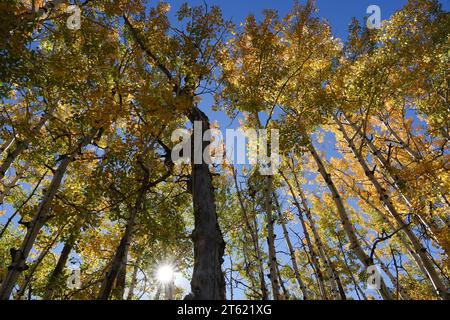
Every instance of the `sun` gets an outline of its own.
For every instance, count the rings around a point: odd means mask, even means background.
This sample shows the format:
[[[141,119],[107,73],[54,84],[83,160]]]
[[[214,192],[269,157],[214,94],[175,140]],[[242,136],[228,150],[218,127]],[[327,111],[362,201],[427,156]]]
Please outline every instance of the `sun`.
[[[157,272],[157,278],[159,282],[164,283],[169,283],[173,280],[174,276],[174,270],[172,266],[168,265],[160,266]]]

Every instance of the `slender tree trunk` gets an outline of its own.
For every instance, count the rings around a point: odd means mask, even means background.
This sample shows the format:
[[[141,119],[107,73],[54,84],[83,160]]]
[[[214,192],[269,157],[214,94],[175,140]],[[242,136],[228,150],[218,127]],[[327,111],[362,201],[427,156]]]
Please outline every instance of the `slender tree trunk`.
[[[136,260],[135,265],[134,263],[133,271],[131,276],[131,280],[128,293],[127,296],[127,300],[133,300],[134,290],[136,285],[137,279],[137,275],[139,268],[139,264],[141,260],[141,256],[139,256]]]
[[[44,296],[43,295],[44,300],[50,300],[53,298],[56,285],[61,276],[63,272],[70,254],[75,243],[75,236],[71,235],[66,241],[64,245],[60,255],[57,263],[49,278],[45,291]]]
[[[445,245],[442,245],[439,239],[436,235],[439,231],[433,226],[423,219],[421,215],[416,213],[414,209],[410,198],[407,193],[407,183],[397,174],[388,161],[381,152],[367,136],[362,133],[360,128],[354,123],[343,113],[344,118],[346,121],[352,128],[364,141],[368,146],[371,151],[375,156],[382,167],[388,174],[392,184],[402,197],[408,207],[412,212],[414,217],[426,230],[431,239],[436,243],[444,250],[447,255],[450,255]],[[415,158],[416,161],[420,161],[422,158]],[[435,183],[439,186],[441,183]]]
[[[21,272],[29,268],[26,264],[26,260],[42,227],[43,227],[47,220],[51,204],[59,188],[64,175],[70,163],[74,160],[76,153],[81,152],[82,148],[86,146],[92,139],[98,130],[92,130],[91,134],[83,138],[79,141],[76,149],[70,154],[63,155],[59,165],[53,176],[52,180],[42,200],[32,221],[26,224],[27,228],[27,232],[25,237],[19,250],[11,249],[12,262],[10,264],[6,278],[3,282],[0,289],[0,300],[5,300],[9,298],[14,287]]]
[[[280,296],[280,299],[285,300],[289,300],[290,296],[289,292],[286,287],[282,278],[280,271],[279,265],[277,262],[276,269],[278,277],[278,280],[280,284],[281,290],[283,291],[283,295]]]
[[[281,224],[285,240],[289,251],[291,262],[295,277],[297,281],[301,291],[303,295],[303,300],[309,300],[309,296],[307,292],[306,286],[301,278],[294,249],[287,229],[285,220],[283,217],[277,200],[276,199],[277,208],[280,224]],[[324,298],[323,294],[322,297],[324,299],[326,299],[326,294]],[[321,279],[318,277],[320,284]],[[322,285],[323,287],[323,282]]]
[[[335,233],[335,235],[338,240],[338,246],[341,254],[343,258],[344,263],[352,281],[354,285],[355,291],[359,298],[359,294],[361,294],[364,300],[367,300],[367,297],[364,292],[360,287],[357,281],[354,276],[349,264],[347,260],[346,253],[345,253],[341,239],[338,233]]]
[[[2,229],[0,232],[0,239],[1,239],[11,223],[15,217],[20,211],[30,200],[32,198],[39,187],[42,181],[46,176],[48,171],[46,171],[40,178],[38,182],[33,189],[22,203],[15,211],[7,220]]]
[[[63,228],[56,234],[56,235],[51,242],[51,243],[44,248],[39,255],[37,260],[33,263],[33,265],[26,276],[22,285],[22,286],[17,293],[15,297],[15,300],[21,300],[24,295],[26,291],[27,287],[31,286],[31,282],[34,275],[37,269],[41,264],[44,259],[48,254],[55,244],[61,233]]]
[[[123,300],[124,298],[125,289],[126,285],[127,265],[128,255],[128,247],[127,245],[126,250],[126,251],[123,257],[123,260],[121,264],[120,270],[117,276],[116,283],[112,293],[116,300]]]
[[[396,279],[392,274],[389,269],[383,261],[378,255],[375,250],[374,252],[374,256],[381,268],[384,272],[389,278],[392,283],[397,285],[397,290],[398,288],[399,293],[403,300],[411,300],[411,298],[406,292],[403,287],[399,284],[399,279]],[[365,244],[366,246],[370,248],[370,245],[365,238],[361,237],[360,237]]]
[[[410,260],[413,261],[426,278],[427,276],[427,272],[422,263],[416,252],[405,238],[403,233],[396,233],[402,245],[410,255]],[[360,191],[346,183],[346,185],[356,193],[357,193],[359,197],[375,211],[383,220],[389,227],[390,231],[394,232],[397,228],[395,226],[385,215],[378,207],[365,196]]]
[[[208,164],[202,160],[200,164],[196,164],[195,161],[191,161],[192,168],[191,179],[195,224],[195,226],[192,236],[194,247],[194,266],[191,284],[191,294],[186,297],[187,299],[202,300],[226,300],[226,286],[223,272],[221,268],[225,247],[225,243],[218,222],[214,196],[214,190],[212,182],[212,176]],[[190,116],[191,122],[201,121],[202,125],[202,132],[194,132],[192,137],[193,151],[200,147],[201,155],[209,144],[203,141],[203,134],[210,129],[209,121],[207,117],[202,111],[193,106]],[[196,138],[200,146],[196,145]]]
[[[15,135],[13,135],[3,143],[3,144],[0,148],[0,154],[9,150],[9,149],[13,144],[16,138]]]
[[[26,260],[37,237],[39,232],[46,221],[48,216],[48,212],[52,201],[61,183],[61,181],[68,166],[72,159],[71,157],[65,155],[59,165],[59,166],[54,175],[51,183],[32,221],[27,226],[27,232],[25,237],[19,250],[12,249],[11,251],[12,261],[5,280],[0,289],[0,299],[4,300],[8,299],[21,272],[29,268],[26,264]]]
[[[265,280],[264,267],[263,259],[259,244],[259,240],[257,227],[255,222],[255,228],[252,227],[249,216],[247,208],[244,203],[244,199],[243,198],[238,184],[236,172],[233,167],[233,176],[235,184],[236,191],[240,207],[243,214],[245,223],[252,240],[253,246],[257,260],[258,265],[261,295],[262,300],[268,300],[268,293],[266,284]]]
[[[148,168],[143,163],[141,157],[139,157],[138,161],[143,173],[141,185],[137,197],[127,220],[125,231],[113,257],[110,266],[102,283],[98,297],[99,300],[107,300],[109,297],[117,281],[120,271],[124,268],[124,264],[132,238],[134,230],[137,214],[141,210],[145,197],[145,195],[149,187],[149,183],[150,173]]]
[[[326,183],[329,189],[332,194],[335,205],[345,232],[350,242],[350,249],[353,251],[365,268],[367,268],[373,264],[373,262],[363,249],[356,235],[355,229],[350,220],[341,197],[330,175],[326,169],[321,159],[308,136],[304,132],[303,135],[307,142],[307,146],[317,165],[319,172]],[[384,300],[391,300],[392,297],[382,278],[381,287],[379,293]]]
[[[404,222],[397,210],[391,201],[387,192],[378,181],[375,176],[374,171],[370,170],[361,153],[357,149],[352,139],[350,139],[341,121],[334,114],[334,119],[341,131],[345,140],[348,144],[365,173],[367,177],[375,188],[382,202],[385,206],[398,225],[403,231],[412,244],[414,249],[417,254],[413,257],[419,257],[427,272],[427,275],[437,293],[443,300],[450,300],[450,295],[448,292],[446,287],[440,278],[427,254],[426,248],[421,244],[419,240]]]
[[[255,232],[256,249],[258,253],[258,266],[260,285],[261,292],[262,294],[261,299],[263,300],[267,300],[269,299],[269,295],[265,277],[264,266],[264,257],[262,251],[260,247],[260,239],[258,233],[258,222],[256,216],[253,216],[253,225]]]
[[[265,177],[266,181],[264,188],[265,209],[266,213],[268,235],[267,238],[268,247],[269,265],[270,277],[272,288],[273,300],[280,300],[280,287],[276,269],[277,263],[275,243],[274,225],[275,221],[272,212],[272,184],[273,178],[270,174],[269,176]]]
[[[311,229],[313,233],[315,243],[317,244],[319,255],[323,263],[327,268],[329,277],[332,284],[333,292],[334,296],[339,296],[341,300],[346,300],[345,290],[344,289],[340,277],[333,264],[328,256],[325,251],[325,247],[318,233],[310,210],[307,201],[306,197],[303,192],[299,181],[297,176],[295,172],[292,167],[292,171],[294,178],[295,182],[306,217],[309,223]],[[299,209],[300,205],[294,191],[293,187],[288,185],[290,189],[292,196]],[[285,180],[288,178],[286,176]]]

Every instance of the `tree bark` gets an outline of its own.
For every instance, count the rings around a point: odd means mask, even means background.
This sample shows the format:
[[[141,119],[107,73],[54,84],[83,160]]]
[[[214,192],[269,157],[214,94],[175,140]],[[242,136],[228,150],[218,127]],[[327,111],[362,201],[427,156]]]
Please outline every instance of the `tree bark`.
[[[270,174],[269,176],[265,177],[266,181],[264,188],[264,192],[265,206],[267,226],[268,234],[267,239],[268,249],[269,263],[270,279],[272,287],[272,294],[274,300],[280,300],[280,287],[276,269],[277,265],[275,242],[274,226],[275,220],[272,213],[272,190],[273,178]]]
[[[43,298],[45,300],[49,300],[53,299],[55,287],[64,270],[71,251],[75,243],[75,238],[72,234],[67,240],[64,245],[60,255],[57,263],[49,278],[45,291]]]
[[[42,227],[46,223],[51,204],[58,190],[64,175],[69,165],[74,159],[76,153],[81,152],[82,148],[88,144],[95,135],[95,133],[81,139],[78,143],[77,148],[70,154],[63,155],[57,169],[54,174],[51,182],[31,222],[27,223],[27,232],[19,250],[11,249],[12,261],[8,269],[7,275],[0,288],[0,300],[8,300],[13,289],[21,272],[29,268],[26,264],[26,260]]]
[[[278,214],[280,222],[283,232],[286,243],[289,251],[291,262],[295,277],[297,281],[301,291],[303,295],[303,300],[309,300],[309,296],[305,284],[301,278],[294,249],[286,225],[286,223],[282,215],[280,207],[277,199],[276,201]],[[318,275],[319,283],[321,287],[322,298],[326,300],[326,293],[324,297],[322,289],[323,285],[323,280]]]
[[[255,222],[255,228],[253,228],[250,222],[249,214],[244,202],[238,183],[235,169],[233,167],[233,176],[235,184],[236,191],[239,203],[244,216],[244,220],[247,228],[250,234],[252,241],[256,259],[257,259],[260,283],[261,295],[262,300],[268,300],[268,293],[266,284],[265,279],[264,268],[264,264],[259,242],[258,232],[257,227]]]
[[[387,159],[383,155],[381,152],[367,136],[361,132],[361,129],[346,116],[345,113],[342,113],[346,121],[357,134],[361,137],[378,160],[382,167],[388,174],[392,184],[399,193],[405,202],[408,207],[412,212],[413,216],[418,222],[421,225],[425,228],[429,237],[444,250],[449,257],[449,252],[445,245],[443,245],[437,236],[438,230],[428,223],[420,214],[416,213],[414,209],[410,198],[407,193],[407,182],[397,175]],[[422,160],[422,156],[418,158],[415,158],[416,162]],[[436,185],[440,186],[439,181]],[[446,195],[443,195],[444,200]],[[414,154],[411,155],[414,157]]]
[[[20,300],[24,296],[26,289],[31,283],[34,274],[44,259],[48,254],[56,242],[59,237],[61,233],[63,228],[62,229],[58,231],[56,235],[51,242],[51,243],[44,248],[39,255],[37,260],[33,263],[33,265],[28,273],[25,278],[21,288],[20,288],[15,297],[15,300]]]
[[[341,300],[346,300],[346,295],[340,277],[333,264],[326,252],[324,244],[321,239],[318,233],[310,210],[307,201],[306,197],[304,194],[297,176],[293,168],[291,168],[293,175],[295,184],[298,191],[305,215],[309,223],[311,229],[313,233],[314,240],[317,245],[320,257],[323,263],[327,268],[329,277],[332,284],[333,292],[333,296],[339,296]],[[298,205],[300,207],[299,203],[295,195],[294,190],[291,185],[290,189],[294,200]]]
[[[141,256],[139,256],[136,260],[134,265],[132,274],[131,276],[131,280],[128,293],[127,296],[127,300],[133,300],[134,290],[135,287],[137,282],[137,275],[139,268],[139,264],[141,260]]]
[[[149,187],[150,172],[148,168],[144,165],[140,156],[139,155],[138,163],[141,168],[143,173],[141,185],[137,197],[127,220],[127,224],[124,233],[113,257],[110,266],[102,283],[98,297],[99,300],[107,300],[109,297],[118,279],[119,274],[124,267],[124,262],[126,262],[126,258],[133,234],[137,215],[141,209],[145,198],[145,195]]]
[[[433,266],[432,262],[428,257],[426,248],[421,244],[419,240],[404,222],[397,210],[391,201],[389,196],[386,191],[377,180],[373,171],[369,167],[362,155],[357,149],[352,139],[348,135],[342,123],[336,115],[333,115],[335,122],[339,127],[345,140],[349,146],[364,171],[366,176],[370,181],[377,191],[380,199],[396,222],[397,224],[402,230],[412,244],[417,255],[412,256],[420,259],[427,272],[427,275],[433,286],[438,296],[445,300],[450,300],[450,295],[447,290],[447,288],[442,281]]]
[[[225,294],[226,288],[224,274],[221,268],[225,247],[225,243],[219,226],[217,217],[211,173],[208,164],[202,160],[200,164],[195,164],[193,157],[191,157],[191,167],[192,165],[191,180],[194,212],[195,226],[192,236],[194,247],[194,266],[191,284],[191,292],[185,299],[202,300],[225,300]],[[192,150],[196,150],[194,145],[196,137],[201,143],[201,148],[202,154],[209,143],[203,141],[203,135],[210,127],[208,118],[202,111],[193,106],[190,116],[190,121],[202,121],[202,137],[195,136],[195,130],[191,137],[193,146]]]
[[[307,146],[317,165],[319,172],[326,183],[328,188],[332,194],[335,205],[345,232],[350,242],[350,249],[353,251],[365,268],[367,268],[373,264],[373,262],[363,249],[356,235],[355,229],[352,223],[351,223],[348,215],[341,197],[330,175],[326,169],[321,159],[308,136],[304,133],[302,134],[307,142]],[[379,293],[384,300],[392,300],[392,297],[382,278],[381,287]]]

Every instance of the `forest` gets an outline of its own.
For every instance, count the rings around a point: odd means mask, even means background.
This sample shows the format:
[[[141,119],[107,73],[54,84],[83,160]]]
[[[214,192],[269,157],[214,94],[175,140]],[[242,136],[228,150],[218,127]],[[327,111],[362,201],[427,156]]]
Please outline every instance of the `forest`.
[[[349,22],[347,39],[335,38],[331,24],[319,15],[315,1],[289,1],[290,12],[282,14],[271,8],[237,21],[224,14],[220,6],[147,0],[89,0],[71,1],[1,0],[0,11],[0,300],[450,300],[450,15],[438,0],[410,0],[377,28],[368,28],[363,13]],[[209,129],[224,130],[230,127],[272,132],[262,153],[277,151],[279,161],[236,163],[225,157],[221,163],[174,160],[174,154],[180,154],[179,141],[172,136],[175,130],[186,129],[188,146],[204,154],[224,153],[224,143],[205,138]],[[181,154],[191,160],[192,154],[182,148]],[[261,168],[272,167],[270,175]]]

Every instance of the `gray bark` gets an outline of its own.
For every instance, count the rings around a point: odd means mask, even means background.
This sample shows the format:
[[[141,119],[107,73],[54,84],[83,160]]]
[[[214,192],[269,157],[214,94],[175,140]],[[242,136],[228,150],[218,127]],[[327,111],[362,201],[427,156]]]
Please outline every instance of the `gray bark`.
[[[371,170],[363,157],[356,147],[352,139],[348,135],[341,121],[334,114],[334,119],[341,131],[345,140],[348,144],[364,171],[366,176],[375,188],[382,202],[398,225],[403,231],[411,243],[417,255],[414,255],[415,258],[420,258],[422,264],[425,268],[427,272],[427,275],[435,290],[439,297],[445,300],[450,300],[450,295],[447,288],[442,281],[434,268],[432,261],[428,257],[426,248],[421,244],[419,240],[405,223],[391,201],[387,192],[378,181],[375,176],[374,171]]]
[[[373,262],[363,249],[356,235],[355,229],[352,223],[351,223],[348,215],[341,197],[330,175],[326,169],[321,159],[308,136],[303,134],[305,139],[307,140],[307,146],[317,165],[319,172],[327,185],[328,188],[332,194],[335,205],[345,232],[350,242],[350,248],[355,254],[366,269],[373,264]],[[392,297],[382,278],[380,291],[379,292],[383,300],[391,300]]]
[[[203,160],[201,164],[196,164],[191,160],[192,171],[191,174],[191,180],[194,212],[195,226],[192,236],[194,247],[194,268],[191,283],[191,293],[185,299],[202,300],[226,300],[225,292],[226,288],[224,274],[221,267],[225,248],[225,243],[219,226],[215,203],[211,172],[208,165]],[[209,121],[206,115],[196,107],[193,107],[190,117],[191,121],[202,121],[202,135],[210,128]],[[201,148],[202,154],[209,143],[203,142]],[[195,138],[194,133],[192,136],[192,144],[194,144]],[[196,139],[203,140],[201,136]]]
[[[81,152],[82,148],[88,144],[95,135],[96,134],[92,134],[83,138],[79,141],[76,149],[70,154],[63,155],[57,169],[54,174],[51,182],[31,222],[27,224],[27,232],[19,250],[11,249],[12,261],[8,269],[7,275],[0,288],[0,300],[8,300],[19,276],[23,271],[28,269],[26,262],[27,258],[41,229],[47,221],[51,204],[59,188],[64,175],[69,165],[74,159],[76,153]]]

